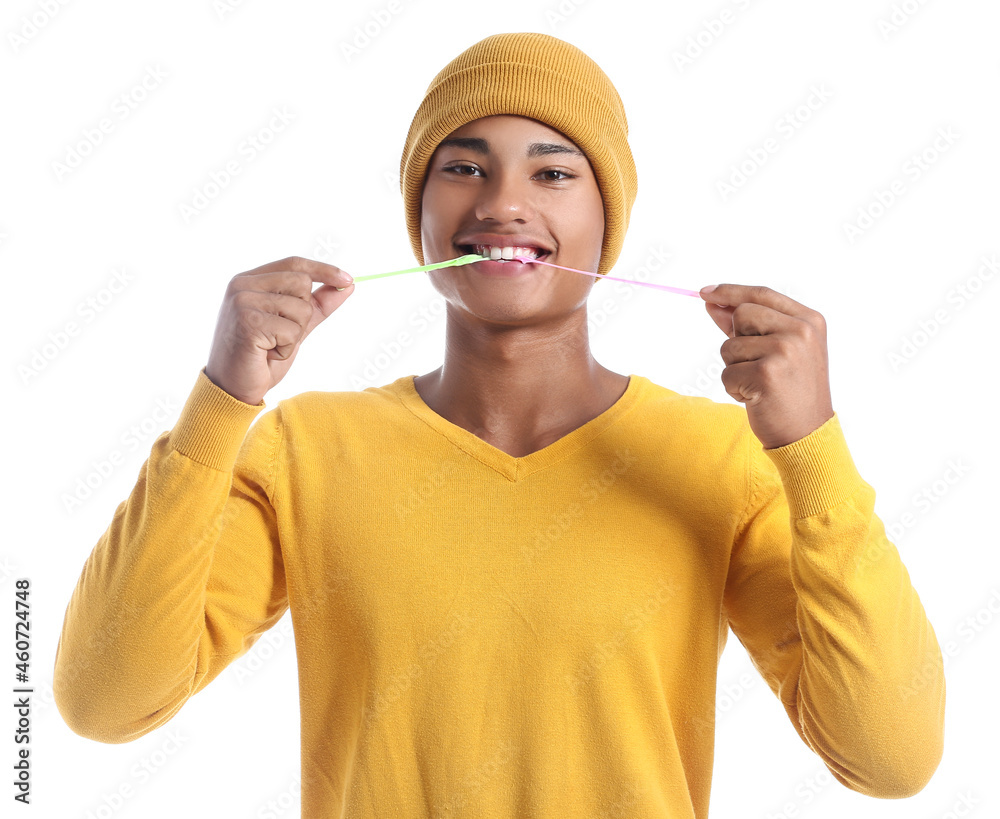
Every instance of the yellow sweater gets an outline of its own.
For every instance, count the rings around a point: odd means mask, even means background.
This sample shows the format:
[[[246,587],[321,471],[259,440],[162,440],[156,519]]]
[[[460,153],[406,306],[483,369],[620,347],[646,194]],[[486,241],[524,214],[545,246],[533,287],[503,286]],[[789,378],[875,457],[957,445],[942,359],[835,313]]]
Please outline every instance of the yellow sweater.
[[[873,510],[874,490],[858,475],[836,416],[803,440],[765,452],[749,428],[744,407],[683,396],[633,373],[623,396],[602,415],[525,458],[511,456],[431,411],[415,390],[412,376],[358,392],[308,392],[264,413],[217,388],[201,371],[175,427],[157,439],[133,490],[90,555],[70,601],[57,652],[54,685],[57,706],[72,731],[101,742],[125,743],[158,728],[291,609],[299,667],[303,817],[706,817],[709,811],[718,661],[730,627],[783,705],[796,731],[844,786],[883,798],[912,796],[928,782],[942,754],[945,690],[941,651],[905,569]]]

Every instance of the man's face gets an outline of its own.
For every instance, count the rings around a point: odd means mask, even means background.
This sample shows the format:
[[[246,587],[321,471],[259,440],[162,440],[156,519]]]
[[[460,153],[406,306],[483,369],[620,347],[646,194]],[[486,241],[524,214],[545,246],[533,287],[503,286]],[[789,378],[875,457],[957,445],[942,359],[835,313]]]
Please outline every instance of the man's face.
[[[561,265],[596,272],[599,266],[604,230],[603,201],[590,164],[578,147],[556,129],[522,116],[500,115],[475,120],[453,131],[437,148],[429,163],[422,198],[421,233],[425,264],[476,252],[470,244],[533,245],[550,251],[543,259]],[[492,322],[523,324],[564,315],[583,306],[596,278],[541,265],[522,265],[516,261],[506,263],[502,275],[488,272],[481,263],[429,271],[431,282],[452,306]],[[449,145],[448,139],[478,140]],[[505,236],[526,238],[521,241],[507,240]],[[480,242],[481,237],[494,238],[494,242]]]

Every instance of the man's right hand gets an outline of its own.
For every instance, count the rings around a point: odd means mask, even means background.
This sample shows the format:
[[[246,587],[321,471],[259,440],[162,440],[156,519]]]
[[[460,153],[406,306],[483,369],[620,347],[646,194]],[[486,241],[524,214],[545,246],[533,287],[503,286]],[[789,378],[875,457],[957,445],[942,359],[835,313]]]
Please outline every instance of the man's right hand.
[[[205,374],[212,382],[239,400],[254,405],[260,404],[265,394],[283,378],[292,364],[301,343],[310,332],[337,309],[354,291],[347,273],[334,266],[300,257],[289,257],[234,276],[228,285],[219,316]],[[313,282],[323,283],[317,290],[312,291]]]

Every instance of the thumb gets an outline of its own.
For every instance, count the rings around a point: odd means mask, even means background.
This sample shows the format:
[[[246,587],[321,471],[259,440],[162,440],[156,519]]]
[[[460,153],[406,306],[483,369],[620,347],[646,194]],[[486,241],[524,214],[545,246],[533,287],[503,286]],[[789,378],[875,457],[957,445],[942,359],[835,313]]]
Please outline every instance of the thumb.
[[[354,284],[352,283],[342,290],[338,290],[334,285],[323,285],[312,293],[313,312],[305,329],[304,337],[310,333],[322,322],[331,315],[336,309],[340,307],[353,292]]]
[[[723,306],[709,302],[705,302],[706,308],[710,316],[716,324],[729,338],[733,338],[735,334],[733,326],[733,314],[736,308],[729,306]]]

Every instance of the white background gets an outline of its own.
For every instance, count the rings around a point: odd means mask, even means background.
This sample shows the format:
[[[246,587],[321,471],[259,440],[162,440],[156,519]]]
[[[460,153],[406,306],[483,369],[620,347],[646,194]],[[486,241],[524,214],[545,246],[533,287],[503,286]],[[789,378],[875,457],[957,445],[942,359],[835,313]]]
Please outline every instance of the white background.
[[[948,661],[947,751],[931,783],[911,800],[883,801],[857,795],[825,776],[821,760],[804,746],[734,638],[722,658],[712,817],[791,816],[821,818],[997,816],[1000,565],[996,520],[996,314],[1000,284],[984,261],[1000,259],[998,5],[990,2],[694,2],[664,5],[606,0],[489,4],[404,0],[392,4],[191,0],[169,3],[13,1],[1,12],[0,253],[4,299],[4,538],[0,546],[0,608],[12,622],[15,578],[32,581],[33,802],[4,816],[263,817],[269,799],[297,817],[294,780],[299,766],[297,679],[289,615],[160,730],[125,745],[102,745],[71,733],[51,700],[52,665],[65,608],[87,555],[132,487],[155,435],[171,427],[207,356],[223,291],[234,274],[292,254],[318,258],[358,275],[413,267],[397,180],[400,152],[411,119],[432,76],[466,47],[495,32],[535,30],[565,38],[593,57],[616,83],[626,108],[640,183],[629,232],[614,275],[697,289],[715,281],[768,285],[823,313],[828,322],[833,398],[860,473],[877,491],[876,512],[889,527],[941,643],[954,641],[959,653]],[[443,356],[442,301],[421,273],[365,283],[310,339],[267,405],[302,391],[359,389],[436,369]],[[728,402],[720,383],[722,334],[696,299],[610,282],[596,286],[590,301],[594,355],[609,369]],[[727,197],[717,186],[770,137],[778,147]],[[241,170],[191,219],[180,212],[234,158]],[[243,140],[267,127],[276,108],[292,120],[250,159]],[[7,784],[14,759],[13,715],[6,709],[0,754]],[[904,190],[880,213],[876,196],[897,180]],[[862,208],[876,216],[859,237],[846,234]],[[410,320],[422,309],[439,317],[416,335]],[[131,785],[133,795],[112,812],[106,796]],[[86,136],[104,117],[112,126],[97,145]],[[344,50],[367,26],[374,35],[351,55]],[[122,119],[120,96],[145,97]],[[406,328],[413,343],[395,350],[390,343]],[[105,289],[123,269],[128,284]],[[11,658],[1,677],[14,688]],[[75,320],[76,336],[58,335]],[[927,160],[918,177],[913,156]]]

